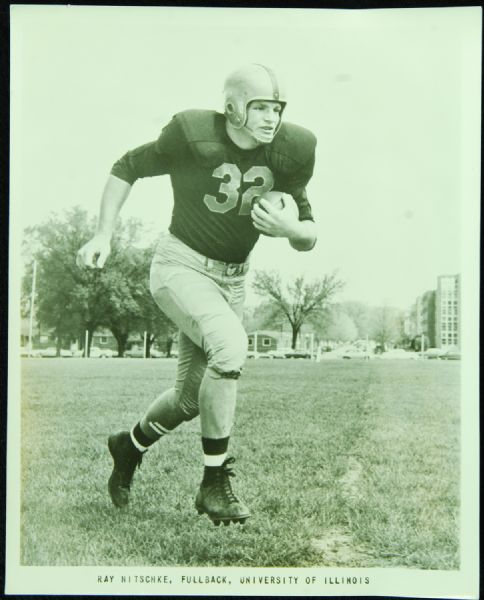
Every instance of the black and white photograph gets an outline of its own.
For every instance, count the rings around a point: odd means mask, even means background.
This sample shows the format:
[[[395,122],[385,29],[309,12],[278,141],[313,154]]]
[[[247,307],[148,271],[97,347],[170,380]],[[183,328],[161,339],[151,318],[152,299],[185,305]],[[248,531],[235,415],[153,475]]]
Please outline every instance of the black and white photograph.
[[[17,5],[10,6],[10,145],[9,348],[7,448],[6,594],[58,595],[373,596],[479,598],[478,419],[481,88],[481,8],[474,6],[341,9],[143,6]]]

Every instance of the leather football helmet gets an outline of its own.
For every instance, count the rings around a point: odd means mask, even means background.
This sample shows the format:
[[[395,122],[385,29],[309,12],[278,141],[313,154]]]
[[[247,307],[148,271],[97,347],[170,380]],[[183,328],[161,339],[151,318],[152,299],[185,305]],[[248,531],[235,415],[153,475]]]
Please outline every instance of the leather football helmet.
[[[224,88],[224,94],[225,98],[224,107],[225,114],[228,120],[234,128],[241,129],[246,126],[247,118],[247,107],[250,102],[257,100],[279,102],[281,106],[281,117],[274,133],[279,130],[282,120],[282,114],[287,102],[285,93],[272,69],[264,65],[254,63],[237,69],[227,77]]]

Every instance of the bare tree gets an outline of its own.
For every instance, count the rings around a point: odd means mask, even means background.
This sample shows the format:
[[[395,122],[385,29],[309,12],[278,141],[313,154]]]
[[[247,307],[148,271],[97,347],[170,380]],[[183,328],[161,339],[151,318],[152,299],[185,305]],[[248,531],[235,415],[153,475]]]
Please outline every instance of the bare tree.
[[[292,331],[292,348],[295,348],[298,335],[303,324],[311,317],[315,317],[318,312],[323,312],[334,295],[343,287],[344,283],[336,277],[334,273],[306,283],[303,275],[297,277],[283,287],[280,275],[276,272],[256,271],[253,286],[255,292],[265,299],[270,298],[274,301],[280,311],[289,321]]]

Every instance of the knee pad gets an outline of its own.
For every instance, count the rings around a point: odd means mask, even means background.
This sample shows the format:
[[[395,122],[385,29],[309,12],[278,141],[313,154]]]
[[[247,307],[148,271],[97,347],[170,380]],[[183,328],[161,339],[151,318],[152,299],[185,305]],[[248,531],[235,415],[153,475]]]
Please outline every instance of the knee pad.
[[[219,342],[216,347],[212,347],[207,353],[208,365],[211,377],[220,377],[232,379],[237,379],[240,375],[244,363],[246,358],[248,343],[247,335],[241,324],[225,332],[224,339]]]
[[[219,370],[214,367],[208,367],[207,372],[209,376],[215,379],[232,379],[237,380],[241,374],[242,368],[238,370],[226,371]]]

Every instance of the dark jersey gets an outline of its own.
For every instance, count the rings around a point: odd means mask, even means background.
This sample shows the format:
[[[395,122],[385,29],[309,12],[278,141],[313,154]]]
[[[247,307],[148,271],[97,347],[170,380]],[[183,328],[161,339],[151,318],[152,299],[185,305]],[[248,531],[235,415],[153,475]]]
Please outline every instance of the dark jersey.
[[[258,239],[259,233],[253,225],[250,215],[253,200],[271,190],[286,192],[293,196],[298,206],[300,220],[313,220],[312,213],[306,194],[306,185],[313,173],[316,141],[312,133],[295,125],[284,122],[272,142],[250,150],[239,148],[229,137],[226,131],[224,115],[213,111],[190,110],[175,115],[157,140],[130,151],[114,164],[111,173],[132,185],[138,178],[170,174],[174,196],[174,206],[169,231],[196,251],[210,258],[227,262],[244,262]]]

